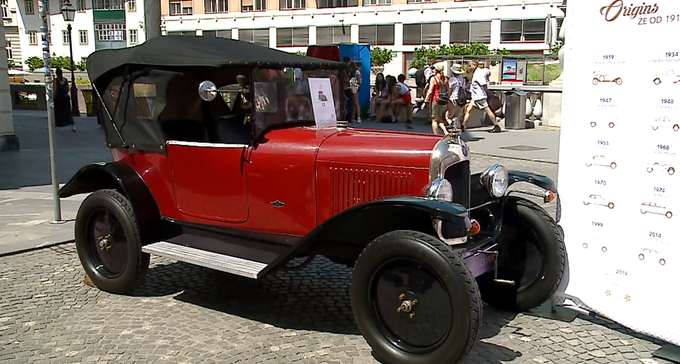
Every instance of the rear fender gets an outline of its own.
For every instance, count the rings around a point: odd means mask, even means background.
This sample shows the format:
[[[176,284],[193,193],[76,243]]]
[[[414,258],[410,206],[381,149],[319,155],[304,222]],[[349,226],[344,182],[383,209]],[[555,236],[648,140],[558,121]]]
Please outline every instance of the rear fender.
[[[302,255],[315,254],[342,258],[348,261],[353,261],[368,243],[386,232],[405,229],[419,231],[437,236],[434,227],[434,220],[438,219],[458,227],[462,234],[467,234],[471,225],[466,208],[458,204],[444,202],[421,197],[404,196],[384,199],[361,204],[345,210],[322,223],[300,240],[294,248],[269,266],[267,270],[280,268],[293,258]]]
[[[58,196],[63,199],[79,194],[90,193],[103,189],[113,189],[123,194],[129,201],[134,211],[143,242],[152,242],[156,240],[156,234],[160,220],[160,212],[153,196],[143,179],[132,166],[122,161],[90,164],[81,168],[59,191]]]

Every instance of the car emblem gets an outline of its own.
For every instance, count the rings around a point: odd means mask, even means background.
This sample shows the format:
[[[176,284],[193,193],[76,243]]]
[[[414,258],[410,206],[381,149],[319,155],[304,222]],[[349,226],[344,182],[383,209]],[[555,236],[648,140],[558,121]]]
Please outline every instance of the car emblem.
[[[270,204],[275,207],[281,207],[285,206],[285,203],[282,202],[278,200],[271,202]]]
[[[465,142],[461,142],[461,146],[463,154],[466,158],[468,156],[468,152],[469,152],[468,148]]]

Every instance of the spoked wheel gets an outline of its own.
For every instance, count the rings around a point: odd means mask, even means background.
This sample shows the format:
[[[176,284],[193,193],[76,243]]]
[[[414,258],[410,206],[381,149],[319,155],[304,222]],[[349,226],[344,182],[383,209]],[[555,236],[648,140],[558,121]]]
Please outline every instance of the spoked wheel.
[[[555,293],[563,277],[565,266],[566,252],[563,237],[554,220],[539,206],[528,200],[516,198],[508,198],[503,216],[503,223],[499,240],[498,271],[497,275],[499,279],[515,281],[515,285],[498,284],[494,282],[493,271],[478,277],[478,282],[483,300],[494,307],[511,311],[525,311],[543,303]]]
[[[357,325],[376,356],[382,363],[397,364],[415,363],[420,364],[434,363],[449,364],[457,363],[465,358],[476,341],[481,321],[481,301],[474,279],[461,258],[440,240],[426,234],[412,231],[395,231],[380,236],[366,247],[357,260],[353,273],[351,288],[352,307]]]
[[[141,240],[133,211],[127,199],[118,192],[111,190],[100,190],[93,193],[84,200],[78,212],[75,229],[76,246],[80,260],[86,272],[94,284],[102,290],[114,293],[125,294],[131,293],[141,284],[147,271],[150,259],[149,255],[141,252]]]

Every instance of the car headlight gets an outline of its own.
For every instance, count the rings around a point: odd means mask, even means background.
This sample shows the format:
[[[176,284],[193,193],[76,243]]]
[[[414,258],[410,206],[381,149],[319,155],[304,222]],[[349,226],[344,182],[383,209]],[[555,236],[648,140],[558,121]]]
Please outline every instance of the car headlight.
[[[453,200],[453,189],[451,183],[447,180],[443,178],[436,178],[430,185],[427,192],[427,197],[443,201],[452,202]]]
[[[480,183],[486,188],[490,195],[494,198],[498,198],[502,197],[505,193],[507,189],[509,176],[508,171],[505,167],[499,164],[496,164],[488,169],[481,175],[480,179]]]

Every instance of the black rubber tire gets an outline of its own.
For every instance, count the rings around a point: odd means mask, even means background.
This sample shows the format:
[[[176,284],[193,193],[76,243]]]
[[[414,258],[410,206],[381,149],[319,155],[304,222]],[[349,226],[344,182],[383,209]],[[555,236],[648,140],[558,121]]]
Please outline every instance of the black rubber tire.
[[[495,284],[492,271],[477,278],[477,280],[483,301],[493,307],[504,310],[516,312],[522,312],[538,306],[546,301],[556,292],[559,287],[565,271],[566,249],[564,242],[564,236],[554,219],[540,206],[528,200],[514,197],[509,197],[505,204],[500,244],[512,244],[512,241],[503,241],[503,231],[509,228],[515,228],[530,229],[537,239],[538,247],[542,254],[542,265],[538,279],[531,282],[519,282],[514,286]],[[511,277],[503,276],[503,247],[499,246],[500,253],[498,259],[499,279],[518,280],[518,277]],[[512,249],[512,245],[508,245],[507,249]]]
[[[449,364],[458,363],[466,357],[476,342],[482,320],[482,301],[474,278],[461,258],[447,245],[435,237],[419,232],[407,230],[399,230],[384,234],[373,241],[362,251],[355,264],[350,288],[353,313],[360,331],[374,352],[374,356],[383,363],[394,364]],[[379,328],[380,324],[372,307],[373,302],[369,293],[370,280],[374,273],[382,263],[390,259],[405,257],[414,259],[426,266],[438,276],[449,293],[454,314],[449,333],[437,348],[427,353],[416,353],[408,352],[394,345],[381,332]]]
[[[150,255],[142,252],[140,233],[132,207],[126,197],[114,190],[98,190],[89,195],[82,203],[78,211],[75,223],[75,239],[77,251],[82,265],[92,282],[101,290],[117,294],[129,294],[142,284],[149,267]],[[106,209],[116,218],[122,227],[127,241],[127,263],[125,269],[118,277],[112,278],[107,277],[95,268],[95,264],[91,252],[92,247],[95,243],[90,241],[89,222],[92,213],[99,209]]]

